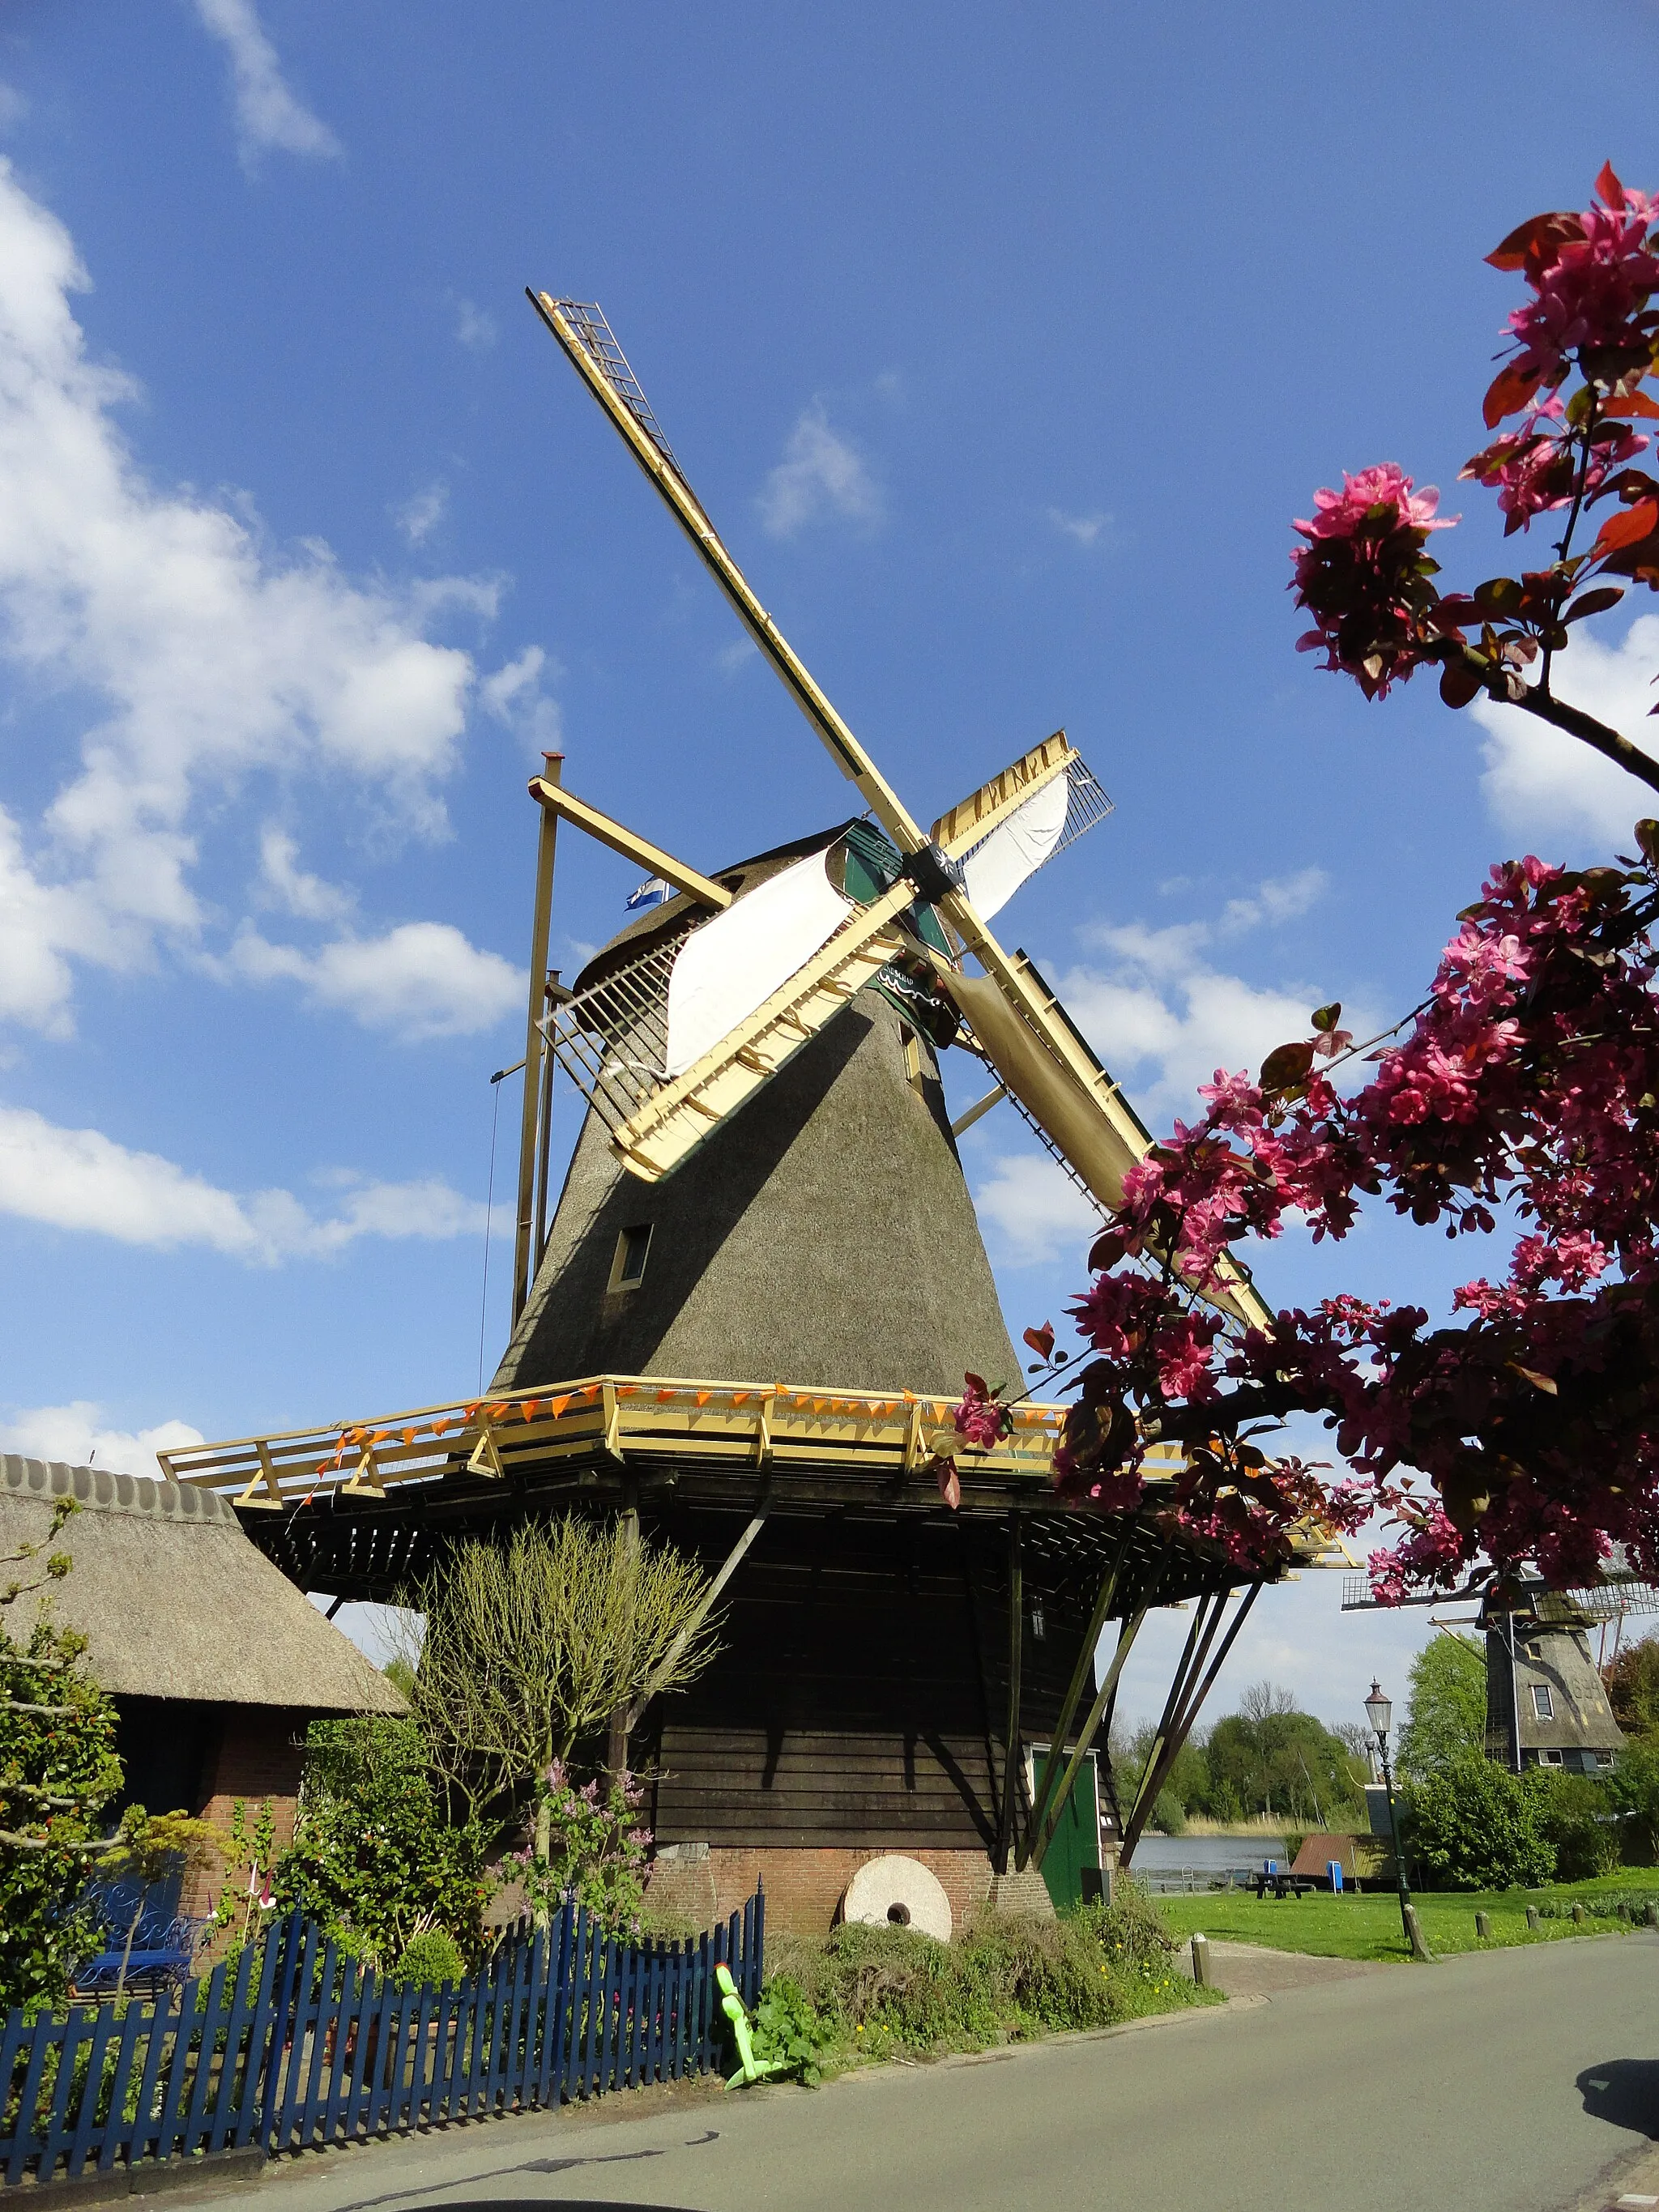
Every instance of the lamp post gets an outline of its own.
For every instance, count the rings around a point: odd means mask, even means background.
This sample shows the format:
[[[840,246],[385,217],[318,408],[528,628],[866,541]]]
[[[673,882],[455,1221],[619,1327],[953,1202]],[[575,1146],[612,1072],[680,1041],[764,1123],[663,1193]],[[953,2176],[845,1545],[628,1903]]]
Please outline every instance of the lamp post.
[[[1403,1929],[1408,1946],[1415,1951],[1410,1916],[1411,1899],[1405,1873],[1403,1854],[1398,1825],[1388,1745],[1388,1735],[1391,1720],[1391,1700],[1382,1693],[1379,1684],[1374,1680],[1370,1693],[1364,1704],[1369,1723],[1376,1738],[1382,1765],[1396,1869],[1396,1878]]]

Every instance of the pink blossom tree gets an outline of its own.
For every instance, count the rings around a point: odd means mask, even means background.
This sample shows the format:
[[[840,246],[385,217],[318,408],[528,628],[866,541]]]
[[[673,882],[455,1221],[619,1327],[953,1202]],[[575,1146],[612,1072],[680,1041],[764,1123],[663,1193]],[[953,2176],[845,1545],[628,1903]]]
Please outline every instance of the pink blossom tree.
[[[1127,1178],[1126,1208],[1088,1255],[1093,1281],[1072,1310],[1092,1355],[1066,1370],[1078,1391],[1054,1462],[1054,1482],[1079,1507],[1121,1512],[1141,1503],[1146,1450],[1165,1438],[1188,1447],[1167,1515],[1249,1569],[1282,1562],[1304,1516],[1353,1530],[1380,1507],[1403,1533],[1370,1562],[1382,1596],[1452,1583],[1484,1562],[1499,1577],[1530,1561],[1558,1586],[1592,1578],[1614,1542],[1659,1580],[1659,822],[1641,820],[1619,862],[1573,872],[1530,857],[1496,866],[1446,948],[1425,999],[1385,1036],[1355,1045],[1334,1004],[1313,1014],[1310,1036],[1272,1052],[1256,1077],[1218,1071],[1193,1125],[1179,1124]],[[1659,789],[1659,760],[1554,694],[1554,669],[1578,622],[1616,605],[1630,584],[1659,589],[1659,483],[1635,463],[1659,404],[1642,386],[1659,365],[1659,205],[1623,186],[1605,167],[1590,209],[1533,217],[1487,258],[1522,276],[1529,295],[1509,324],[1515,347],[1485,398],[1490,442],[1462,472],[1495,490],[1510,535],[1551,518],[1561,531],[1547,565],[1443,595],[1429,542],[1449,525],[1393,464],[1350,475],[1297,524],[1292,591],[1314,624],[1299,642],[1377,701],[1431,662],[1453,708],[1484,693],[1549,722]],[[1367,1197],[1455,1238],[1520,1223],[1506,1267],[1465,1283],[1438,1327],[1421,1308],[1342,1297],[1278,1314],[1269,1331],[1229,1329],[1212,1303],[1248,1243],[1301,1221],[1316,1241],[1346,1237]],[[1322,1416],[1352,1478],[1264,1449],[1292,1414]],[[966,1443],[990,1437],[995,1414],[978,1384],[957,1419]]]

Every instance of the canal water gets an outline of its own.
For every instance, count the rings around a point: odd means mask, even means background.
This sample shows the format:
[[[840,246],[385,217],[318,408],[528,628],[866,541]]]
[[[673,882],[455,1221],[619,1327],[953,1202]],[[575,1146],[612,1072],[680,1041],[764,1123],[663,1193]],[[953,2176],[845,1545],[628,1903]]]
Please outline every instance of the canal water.
[[[1137,1845],[1131,1870],[1149,1887],[1206,1888],[1227,1870],[1259,1870],[1266,1859],[1275,1858],[1283,1868],[1289,1861],[1284,1838],[1250,1831],[1245,1833],[1170,1838],[1146,1835]]]

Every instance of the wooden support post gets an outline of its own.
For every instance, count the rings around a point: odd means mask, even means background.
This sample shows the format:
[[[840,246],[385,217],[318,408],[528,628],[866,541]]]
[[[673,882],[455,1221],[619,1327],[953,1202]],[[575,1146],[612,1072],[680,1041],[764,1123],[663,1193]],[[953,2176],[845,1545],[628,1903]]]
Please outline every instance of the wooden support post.
[[[706,1619],[763,1527],[769,1508],[764,1504],[756,1512],[713,1579],[698,1607],[672,1643],[660,1664],[635,1698],[628,1713],[627,1725],[630,1732]]]
[[[1212,1662],[1200,1680],[1197,1671],[1202,1664],[1201,1652],[1195,1665],[1184,1668],[1186,1679],[1176,1678],[1182,1691],[1181,1704],[1166,1705],[1167,1720],[1159,1731],[1164,1741],[1155,1767],[1150,1761],[1144,1773],[1125,1830],[1119,1857],[1120,1867],[1127,1869],[1157,1797],[1263,1585],[1258,1582],[1249,1586]],[[1231,1592],[1224,1589],[1211,1621],[1210,1636],[1213,1635]],[[1203,1646],[1207,1651],[1210,1637],[1206,1637]],[[1188,1638],[1189,1652],[1194,1638]],[[1194,1637],[1200,1626],[1195,1620]]]
[[[1022,1871],[1029,1862],[1031,1841],[1040,1831],[1059,1777],[1058,1756],[1063,1750],[1092,1668],[1095,1650],[1115,1591],[1119,1574],[1132,1540],[1135,1525],[1132,1519],[1126,1527],[1117,1551],[1103,1577],[1068,1686],[1051,1738],[1051,1753],[1036,1799],[1032,1808],[1027,1838],[1017,1863]]]
[[[628,1766],[628,1743],[635,1709],[625,1704],[613,1711],[609,1728],[607,1765],[612,1778],[619,1783]],[[640,1524],[637,1498],[637,1479],[630,1474],[623,1477],[623,1505],[619,1519],[624,1550],[632,1563],[637,1564],[640,1547]],[[633,1626],[631,1615],[623,1627],[624,1634],[631,1638]]]
[[[1107,1707],[1114,1698],[1119,1678],[1148,1611],[1144,1604],[1121,1626],[1117,1646],[1041,1826],[1034,1820],[1028,1863],[1038,1871],[1069,1799],[1083,1760],[1092,1747]],[[1058,1770],[1064,1747],[1057,1741],[1051,1746],[1044,1778]]]
[[[1008,1632],[1008,1694],[1003,1772],[994,1870],[999,1876],[1006,1875],[1014,1829],[1015,1803],[1020,1771],[1021,1740],[1022,1671],[1024,1638],[1022,1518],[1017,1511],[1010,1514],[1008,1547],[1009,1601]]]
[[[541,1067],[538,1140],[537,1157],[534,1230],[528,1278],[532,1286],[544,1255],[546,1240],[546,1216],[552,1098],[556,1061],[544,1038]],[[549,970],[549,985],[558,982],[559,970]],[[544,1018],[549,1007],[547,988],[544,991]]]
[[[515,1327],[527,1303],[531,1285],[537,1142],[541,1098],[541,1070],[545,1045],[539,1023],[544,1013],[551,901],[558,816],[550,806],[539,809],[537,874],[530,963],[528,1013],[520,1134],[512,1316]],[[562,775],[562,756],[548,755],[545,781],[556,787]]]

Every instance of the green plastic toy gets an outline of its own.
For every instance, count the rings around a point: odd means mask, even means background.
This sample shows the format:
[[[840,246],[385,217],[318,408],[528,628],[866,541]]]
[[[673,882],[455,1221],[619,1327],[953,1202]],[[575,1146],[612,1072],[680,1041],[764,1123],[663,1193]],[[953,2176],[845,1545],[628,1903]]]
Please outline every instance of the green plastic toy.
[[[721,1993],[721,2007],[731,2023],[740,2063],[738,2070],[728,2078],[725,2086],[729,2088],[754,2082],[787,2069],[782,2062],[757,2060],[754,2054],[751,2031],[747,2013],[727,1965],[721,1961],[715,1966],[715,1978]]]

